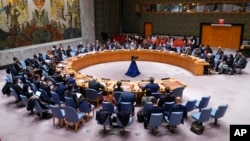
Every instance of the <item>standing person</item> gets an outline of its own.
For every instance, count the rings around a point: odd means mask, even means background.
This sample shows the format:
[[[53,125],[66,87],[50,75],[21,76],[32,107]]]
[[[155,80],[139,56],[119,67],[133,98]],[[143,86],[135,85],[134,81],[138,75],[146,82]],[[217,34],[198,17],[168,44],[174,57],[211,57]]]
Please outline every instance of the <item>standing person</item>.
[[[150,77],[149,82],[150,83],[148,83],[144,86],[140,88],[143,90],[143,91],[149,88],[150,89],[152,93],[157,92],[158,92],[160,88],[158,84],[159,83],[154,83],[154,77]]]
[[[140,73],[140,72],[136,63],[136,60],[139,58],[136,56],[131,56],[131,62],[129,67],[126,73],[124,74],[131,77],[135,77],[141,74]]]

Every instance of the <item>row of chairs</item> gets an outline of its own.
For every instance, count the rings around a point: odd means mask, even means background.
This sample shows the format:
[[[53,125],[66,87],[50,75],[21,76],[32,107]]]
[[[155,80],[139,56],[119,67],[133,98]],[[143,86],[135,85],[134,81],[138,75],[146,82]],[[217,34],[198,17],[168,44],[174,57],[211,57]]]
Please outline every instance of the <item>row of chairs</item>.
[[[219,108],[215,108],[207,107],[208,103],[210,99],[210,96],[205,96],[200,99],[202,100],[189,100],[181,104],[186,107],[186,109],[187,113],[192,111],[195,109],[199,109],[199,111],[194,113],[192,113],[191,117],[201,125],[202,125],[202,123],[207,121],[211,118],[214,118],[214,124],[217,125],[217,123],[218,119],[223,117],[228,107],[228,104],[222,104],[217,107]],[[154,135],[156,127],[161,126],[164,120],[170,127],[174,127],[178,125],[182,124],[182,120],[184,115],[183,112],[172,112],[170,116],[163,116],[168,114],[158,113],[153,113],[151,116],[148,126],[152,128],[153,130]],[[146,102],[144,105],[144,114],[146,114],[146,111],[152,107],[152,102]],[[167,102],[163,104],[166,106],[164,107],[166,112],[167,111],[166,108],[170,109],[174,104],[174,102]]]

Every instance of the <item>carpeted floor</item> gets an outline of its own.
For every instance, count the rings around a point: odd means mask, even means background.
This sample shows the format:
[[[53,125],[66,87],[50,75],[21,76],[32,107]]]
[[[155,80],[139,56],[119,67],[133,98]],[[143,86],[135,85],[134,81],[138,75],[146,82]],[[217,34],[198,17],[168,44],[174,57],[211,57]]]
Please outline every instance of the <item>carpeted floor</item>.
[[[97,141],[101,140],[112,141],[119,141],[128,140],[132,141],[145,140],[152,140],[187,141],[198,141],[202,140],[215,141],[229,141],[229,124],[249,124],[250,118],[250,112],[248,111],[250,95],[249,94],[250,89],[249,85],[250,79],[250,64],[243,72],[243,74],[227,75],[219,75],[217,74],[201,76],[195,76],[187,70],[174,66],[166,64],[152,62],[136,61],[141,72],[141,75],[135,78],[130,78],[124,75],[130,62],[129,61],[117,62],[100,64],[86,68],[81,73],[118,80],[126,78],[126,79],[137,80],[148,79],[148,77],[153,76],[157,79],[165,77],[173,77],[187,84],[187,86],[184,91],[184,95],[183,100],[195,99],[199,99],[203,96],[211,96],[209,107],[215,108],[221,104],[229,104],[229,107],[224,117],[218,121],[218,126],[213,125],[214,120],[212,119],[204,123],[205,129],[204,133],[201,135],[196,135],[190,131],[190,127],[193,120],[190,115],[198,110],[188,113],[189,118],[184,121],[184,125],[178,126],[174,133],[169,132],[165,127],[158,127],[155,137],[152,133],[150,129],[146,130],[143,128],[143,124],[137,122],[136,117],[133,118],[133,124],[127,128],[123,135],[118,129],[108,130],[107,132],[103,132],[103,127],[97,124],[94,116],[82,126],[81,126],[76,134],[72,128],[67,130],[59,126],[60,125],[53,126],[52,119],[46,120],[40,120],[37,115],[32,115],[24,108],[17,107],[17,106],[14,102],[14,97],[7,97],[1,94],[0,97],[0,140],[5,141],[33,141],[56,140],[64,141],[73,140],[78,141],[82,140],[87,141]],[[0,89],[4,84],[5,70],[0,70]],[[137,112],[140,107],[136,107]]]

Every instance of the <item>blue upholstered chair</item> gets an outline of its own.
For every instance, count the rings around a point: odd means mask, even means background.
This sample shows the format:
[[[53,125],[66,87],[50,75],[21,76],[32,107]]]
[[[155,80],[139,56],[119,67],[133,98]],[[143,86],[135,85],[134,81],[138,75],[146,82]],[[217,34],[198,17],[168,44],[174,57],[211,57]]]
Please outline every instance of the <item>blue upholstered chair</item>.
[[[133,104],[132,106],[131,102],[120,102],[120,111],[130,112],[128,113],[133,114]]]
[[[79,106],[79,111],[84,113],[87,115],[87,119],[88,121],[90,117],[89,114],[91,112],[93,112],[93,117],[94,115],[94,110],[95,106],[92,104],[90,104],[86,101],[88,100],[85,100],[81,102]]]
[[[219,105],[218,108],[214,109],[212,109],[212,112],[210,114],[211,117],[215,119],[214,122],[215,125],[217,125],[217,121],[218,119],[223,117],[224,116],[226,111],[228,107],[228,104],[222,104],[224,105]]]
[[[151,95],[153,96],[158,100],[162,94],[163,93],[157,92],[153,92]]]
[[[163,106],[165,115],[169,115],[168,114],[170,110],[175,104],[175,102],[164,102],[164,105]]]
[[[157,127],[162,125],[163,119],[163,113],[152,113],[150,117],[149,124],[148,122],[148,127],[153,129],[153,130],[154,136],[156,132],[155,131],[155,130]]]
[[[64,121],[65,113],[64,109],[62,109],[58,106],[54,105],[49,105],[49,107],[52,113],[53,117],[52,116],[53,122],[54,127],[55,125],[55,118],[59,118],[58,119],[60,122],[60,126],[63,126]]]
[[[102,110],[109,111],[111,113],[115,113],[117,111],[117,107],[114,106],[113,103],[109,102],[102,102]]]
[[[207,107],[208,104],[210,99],[210,96],[205,96],[200,99],[202,100],[197,101],[195,105],[195,107],[199,109],[200,112],[202,110],[200,109]]]
[[[77,106],[75,100],[71,97],[65,97],[65,100],[66,106],[71,107],[75,109],[77,109]]]
[[[20,97],[22,101],[26,108],[28,105],[28,98],[26,96],[22,95],[20,95]]]
[[[210,114],[212,110],[212,108],[211,107],[207,107],[202,109],[201,110],[200,112],[196,112],[192,114],[192,118],[196,121],[200,123],[201,126],[203,124],[201,123],[208,121],[210,118]]]
[[[52,99],[54,103],[55,104],[59,106],[61,109],[62,107],[62,105],[64,102],[60,100],[58,93],[57,93],[53,91],[51,91]]]
[[[102,90],[101,92],[96,91],[95,89],[87,88],[86,90],[85,88],[86,98],[89,102],[96,102],[97,103],[97,107],[99,107],[100,104],[98,103],[102,100],[103,94]]]
[[[85,115],[85,113],[77,112],[76,109],[75,109],[71,107],[66,106],[64,109],[65,111],[65,115],[66,129],[68,129],[68,125],[71,123],[73,123],[75,127],[75,131],[79,130],[78,129],[78,127],[79,125],[81,121],[83,125],[84,123],[84,119],[83,119]]]
[[[152,102],[145,102],[143,106],[143,115],[147,115],[147,113],[153,106]]]
[[[125,113],[119,112],[118,111],[116,120],[117,126],[118,127],[119,127],[123,129],[123,131],[124,131],[126,127],[131,125],[133,120],[133,117],[129,115],[131,114],[128,112],[123,112]],[[119,119],[119,114],[122,115],[127,114],[128,120],[128,122],[126,124],[121,122],[121,118],[122,119],[126,117],[120,117]]]
[[[43,116],[43,113],[49,110],[50,109],[43,109],[37,99],[36,101],[35,99],[34,104],[34,108],[39,115],[41,120]]]
[[[16,92],[11,86],[10,89],[10,94],[15,97],[15,101],[18,102],[19,100],[18,94]]]
[[[114,90],[113,95],[115,98],[116,102],[118,102],[120,98],[120,96],[122,92],[118,91],[115,91]]]
[[[183,92],[185,88],[183,85],[182,87],[178,87],[173,90],[172,91],[172,95],[176,97],[181,97],[182,99],[183,93]]]
[[[195,109],[195,105],[197,101],[198,100],[193,99],[195,100],[189,100],[181,104],[186,108],[186,111],[187,113],[190,112]]]
[[[172,112],[170,116],[169,117],[167,116],[164,117],[166,122],[170,128],[171,131],[173,131],[176,126],[182,124],[183,120],[183,112]]]

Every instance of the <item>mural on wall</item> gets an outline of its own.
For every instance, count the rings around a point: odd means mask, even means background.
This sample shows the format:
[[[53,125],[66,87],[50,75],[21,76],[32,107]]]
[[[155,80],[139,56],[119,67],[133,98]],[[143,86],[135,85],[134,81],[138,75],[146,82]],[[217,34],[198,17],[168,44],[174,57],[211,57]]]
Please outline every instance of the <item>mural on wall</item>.
[[[0,50],[25,46],[44,43],[63,40],[68,39],[81,37],[81,32],[80,9],[79,0],[0,0]]]

